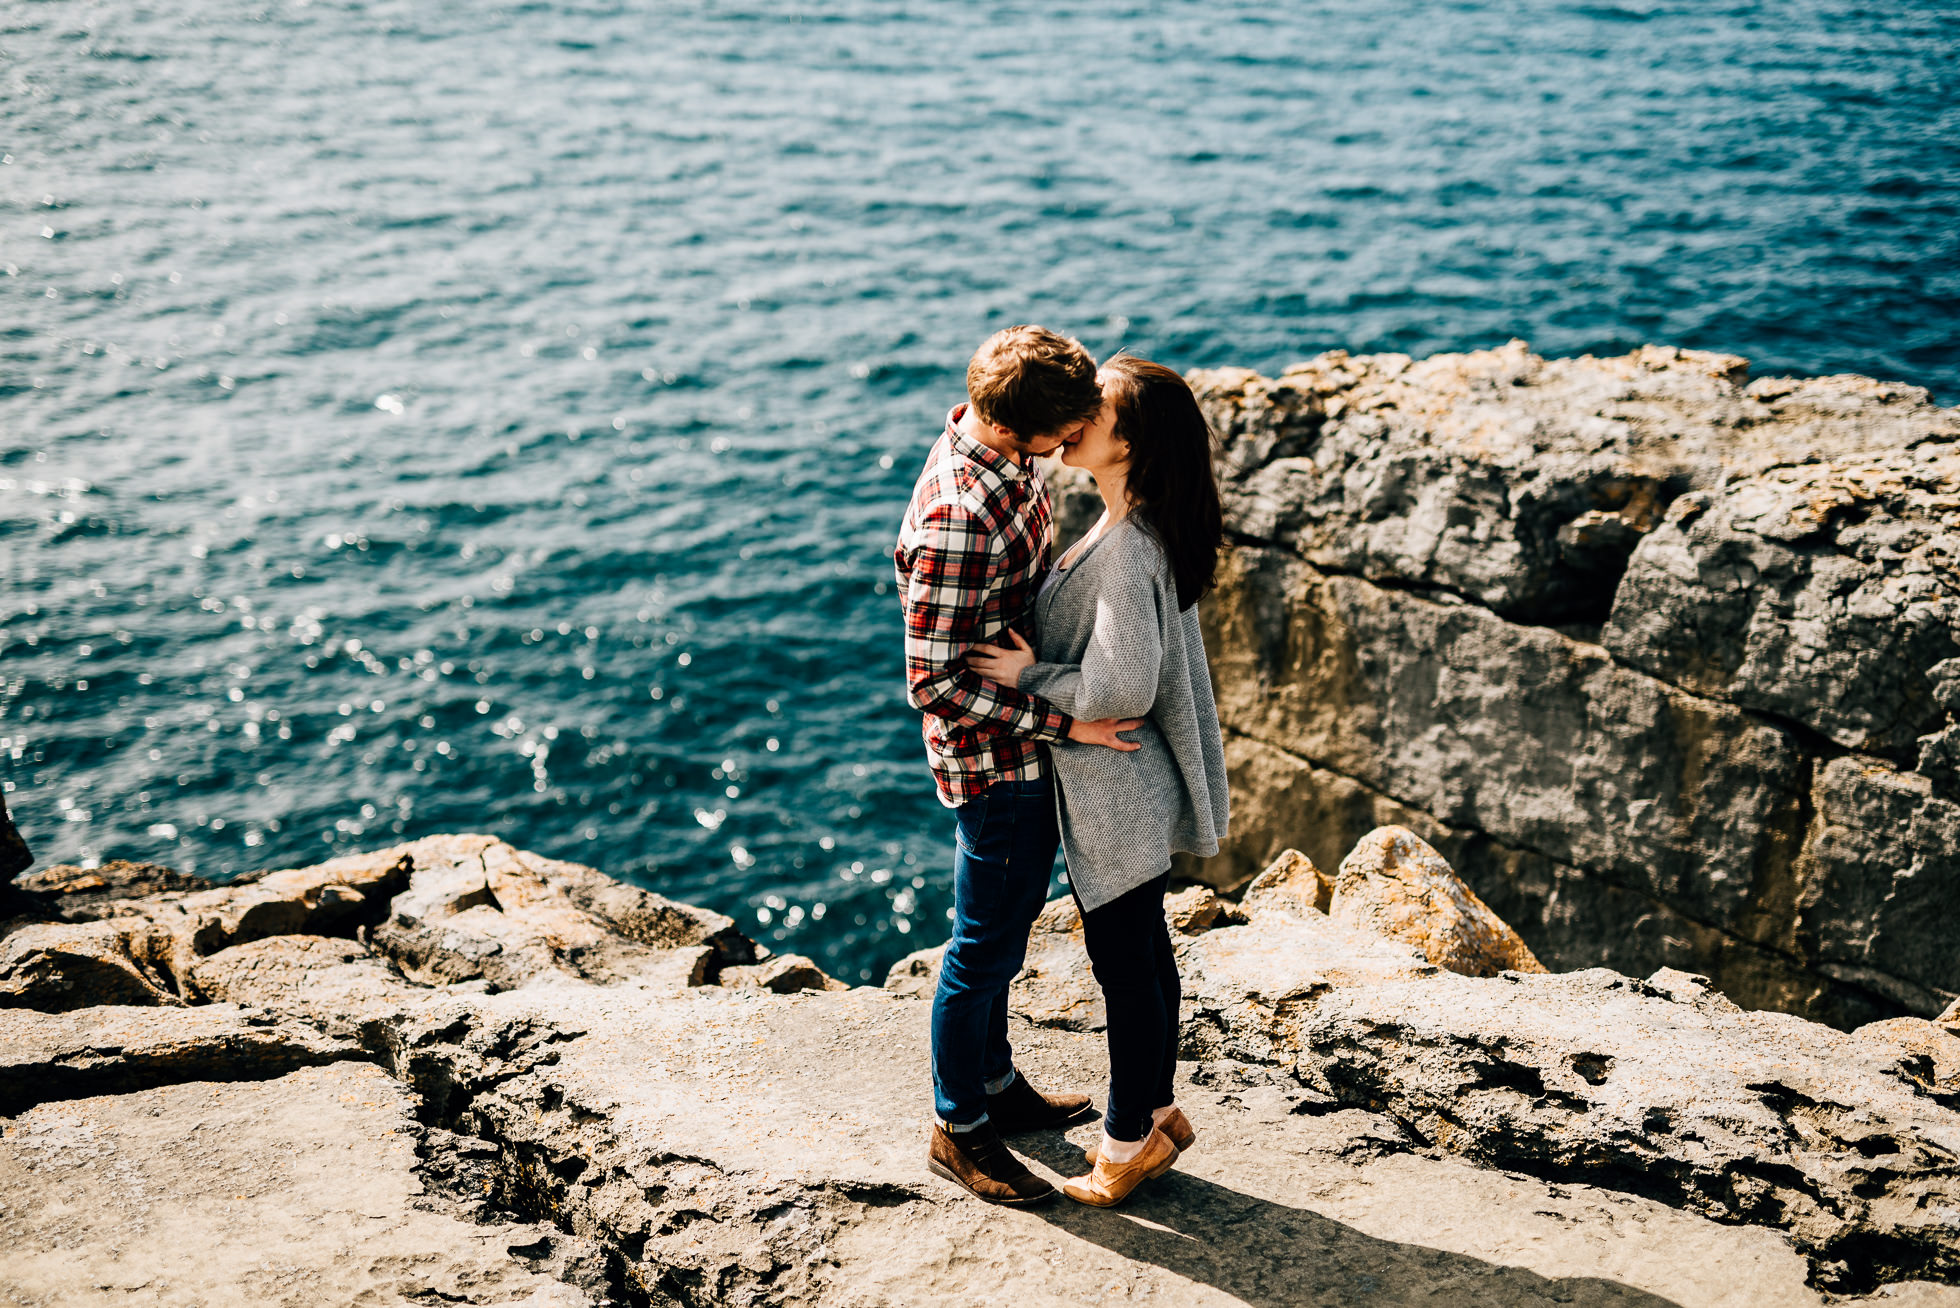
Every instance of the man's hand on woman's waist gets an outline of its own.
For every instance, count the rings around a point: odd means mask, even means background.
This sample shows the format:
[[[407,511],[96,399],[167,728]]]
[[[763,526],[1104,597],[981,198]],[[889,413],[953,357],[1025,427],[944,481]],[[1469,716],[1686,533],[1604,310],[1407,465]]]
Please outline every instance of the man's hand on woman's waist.
[[[1099,745],[1125,752],[1140,749],[1140,743],[1126,739],[1120,734],[1140,727],[1145,719],[1116,719],[1112,718],[1089,721],[1074,719],[1068,731],[1069,740],[1078,743]]]

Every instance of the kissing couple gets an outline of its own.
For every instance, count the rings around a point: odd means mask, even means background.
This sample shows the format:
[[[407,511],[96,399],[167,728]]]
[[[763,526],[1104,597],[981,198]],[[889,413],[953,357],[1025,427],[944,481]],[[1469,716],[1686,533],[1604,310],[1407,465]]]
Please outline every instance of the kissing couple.
[[[927,1166],[987,1202],[1030,1205],[1054,1194],[1007,1146],[1002,1137],[1063,1125],[1088,1111],[1089,1095],[1041,1093],[1015,1067],[1008,1032],[1008,987],[1023,965],[1031,926],[1044,904],[1058,847],[1064,852],[1093,974],[1105,998],[1110,1075],[1101,1141],[1062,1191],[1079,1202],[1109,1207],[1172,1167],[1197,1134],[1174,1100],[1181,989],[1163,907],[1173,853],[1216,854],[1229,817],[1223,749],[1195,605],[1213,584],[1223,530],[1208,425],[1187,383],[1168,367],[1120,354],[1099,368],[1079,342],[1036,326],[1011,326],[985,341],[967,366],[967,402],[954,406],[917,482],[895,546],[910,703],[923,713],[927,762],[955,823],[953,934],[944,954],[931,1013],[931,1068],[936,1112]],[[1092,474],[1106,509],[1091,531],[1051,565],[1053,518],[1040,455]]]

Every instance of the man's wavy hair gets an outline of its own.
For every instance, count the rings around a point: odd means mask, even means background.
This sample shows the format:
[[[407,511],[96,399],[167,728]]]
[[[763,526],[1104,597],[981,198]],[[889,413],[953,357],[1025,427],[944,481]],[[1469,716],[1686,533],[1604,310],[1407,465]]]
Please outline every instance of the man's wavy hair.
[[[979,417],[1028,440],[1051,435],[1094,417],[1103,405],[1094,360],[1079,342],[1035,325],[1015,325],[996,333],[980,346],[971,359],[966,373],[967,393]]]

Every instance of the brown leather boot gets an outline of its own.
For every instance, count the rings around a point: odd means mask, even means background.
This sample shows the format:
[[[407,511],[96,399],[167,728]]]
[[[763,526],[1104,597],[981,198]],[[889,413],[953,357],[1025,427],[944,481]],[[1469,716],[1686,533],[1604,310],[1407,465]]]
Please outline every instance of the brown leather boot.
[[[1016,1206],[1038,1203],[1052,1197],[1055,1189],[1045,1180],[1034,1174],[1006,1145],[990,1121],[970,1131],[954,1133],[935,1121],[931,1129],[928,1158],[928,1170],[961,1186],[976,1197],[991,1203]]]
[[[1180,1156],[1195,1145],[1196,1131],[1180,1109],[1173,1105],[1172,1110],[1158,1127],[1170,1140]],[[1100,1139],[1097,1144],[1085,1150],[1085,1161],[1092,1169],[1097,1162]]]
[[[987,1096],[987,1115],[1001,1135],[1014,1135],[1059,1126],[1080,1115],[1090,1107],[1090,1096],[1079,1094],[1046,1095],[1034,1089],[1025,1076],[1017,1071],[1014,1081],[999,1094]]]
[[[1151,1131],[1138,1155],[1127,1163],[1111,1163],[1108,1159],[1099,1157],[1087,1175],[1064,1181],[1063,1192],[1070,1198],[1091,1206],[1110,1207],[1122,1202],[1143,1181],[1159,1176],[1170,1169],[1177,1159],[1177,1150],[1161,1129]]]

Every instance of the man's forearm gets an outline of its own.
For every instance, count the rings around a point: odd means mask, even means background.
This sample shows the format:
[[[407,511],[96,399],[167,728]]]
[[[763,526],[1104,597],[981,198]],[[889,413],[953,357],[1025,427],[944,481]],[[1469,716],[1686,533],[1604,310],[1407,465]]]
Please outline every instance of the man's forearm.
[[[1049,743],[1059,743],[1066,739],[1073,717],[1041,697],[993,682],[963,666],[943,669],[911,683],[911,702],[921,711],[960,727],[971,729],[990,728],[1007,735]]]

